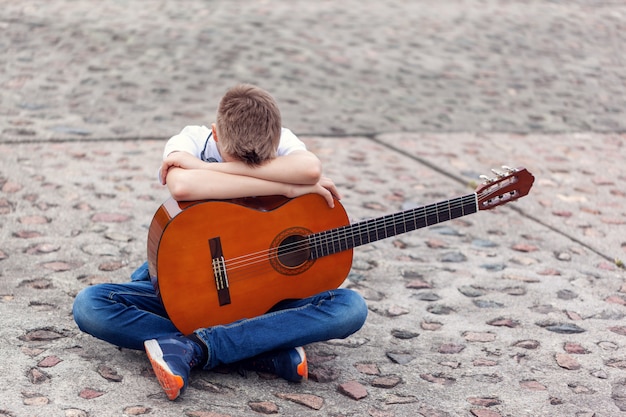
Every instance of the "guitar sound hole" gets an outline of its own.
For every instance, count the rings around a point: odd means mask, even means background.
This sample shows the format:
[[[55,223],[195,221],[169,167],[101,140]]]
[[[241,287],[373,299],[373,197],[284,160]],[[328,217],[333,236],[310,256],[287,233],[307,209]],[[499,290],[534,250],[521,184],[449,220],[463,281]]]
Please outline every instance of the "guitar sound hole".
[[[285,238],[280,244],[278,248],[278,261],[284,266],[288,268],[296,268],[305,263],[309,260],[310,252],[309,246],[305,237],[298,235],[292,235]]]

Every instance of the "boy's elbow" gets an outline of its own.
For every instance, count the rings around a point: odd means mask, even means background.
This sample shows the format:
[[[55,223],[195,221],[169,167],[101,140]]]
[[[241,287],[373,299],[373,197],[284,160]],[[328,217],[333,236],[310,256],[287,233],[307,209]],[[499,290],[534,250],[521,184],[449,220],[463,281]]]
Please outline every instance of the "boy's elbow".
[[[291,155],[289,169],[288,168],[290,178],[294,183],[314,185],[318,183],[322,176],[322,163],[316,155],[309,151],[296,151]]]
[[[172,184],[168,183],[168,189],[172,198],[177,201],[188,201],[190,198],[190,194],[188,188],[183,185],[178,183]]]
[[[304,173],[304,182],[308,184],[315,184],[319,182],[322,176],[322,165],[320,161],[316,158],[312,162],[303,173]]]
[[[182,172],[177,172],[171,171],[168,175],[166,184],[172,198],[178,201],[189,201],[191,198],[191,189],[185,180]]]
[[[311,168],[307,174],[307,182],[310,184],[315,184],[319,182],[322,176],[322,172],[321,165],[320,163],[319,166],[314,168]]]

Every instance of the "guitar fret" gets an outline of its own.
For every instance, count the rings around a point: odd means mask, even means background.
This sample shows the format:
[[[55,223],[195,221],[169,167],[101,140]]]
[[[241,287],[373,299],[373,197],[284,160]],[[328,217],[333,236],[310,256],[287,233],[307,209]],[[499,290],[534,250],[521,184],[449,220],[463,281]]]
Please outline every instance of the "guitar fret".
[[[333,250],[336,252],[341,251],[342,243],[341,232],[341,228],[338,230],[336,234],[337,236],[334,241],[333,246]]]
[[[453,219],[460,217],[464,215],[464,204],[462,203],[462,199],[459,199],[461,202],[460,206],[456,206],[455,204],[455,207],[450,209],[450,218]]]
[[[415,228],[416,230],[427,226],[426,219],[426,215],[425,207],[423,207],[421,208],[424,213],[424,214],[417,217],[415,222],[416,226]],[[419,210],[418,208],[415,212],[417,213],[417,210]],[[419,222],[417,221],[418,219],[419,221]]]
[[[326,239],[325,242],[326,255],[328,255],[332,253],[330,250],[329,243],[330,240],[328,239]]]
[[[369,243],[377,240],[377,231],[375,228],[373,229],[368,228],[366,229],[367,233],[367,243]]]
[[[372,242],[374,242],[380,240],[379,235],[379,228],[375,227],[372,228],[373,232],[373,235],[371,241]],[[383,224],[385,223],[384,216],[381,220]],[[368,225],[370,225],[373,223],[370,221],[369,220]]]
[[[393,226],[394,225],[388,225],[388,222],[389,216],[384,216],[383,219],[383,227],[381,230],[383,233],[384,231],[383,238],[385,238],[391,235],[389,228]]]
[[[404,213],[400,213],[395,215],[394,216],[394,235],[397,235],[405,233],[406,231],[405,217]],[[399,222],[395,220],[396,219],[400,218],[401,216],[401,220]]]
[[[415,220],[414,216],[410,213],[405,213],[403,216],[405,220],[404,223],[404,231],[407,232],[415,230]]]
[[[432,204],[425,207],[425,213],[428,212],[428,214],[426,214],[426,225],[428,226],[438,224],[438,222],[436,212],[436,205]],[[432,214],[434,210],[435,214]]]
[[[467,207],[470,210],[468,211],[464,211],[464,215],[467,214],[472,214],[477,212],[478,210],[478,202],[476,194],[473,194],[470,203]]]
[[[310,258],[312,259],[316,259],[321,257],[319,251],[319,246],[317,243],[319,239],[318,238],[318,234],[313,234],[308,236],[309,248],[311,248],[311,253]]]
[[[404,233],[404,232],[400,230],[405,230],[405,227],[404,229],[402,228],[404,220],[405,215],[402,213],[399,214],[395,214],[394,217],[394,235],[398,235]]]
[[[450,219],[450,213],[449,202],[445,202],[443,203],[438,203],[436,208],[437,212],[437,216],[438,222],[441,222],[446,221]]]
[[[323,257],[323,254],[321,246],[321,237],[319,233],[312,236],[314,236],[313,242],[314,242],[316,257],[317,258]]]
[[[339,251],[347,250],[349,247],[347,237],[347,229],[346,227],[342,227],[341,230],[342,231],[341,235],[342,237],[340,241],[340,247]]]

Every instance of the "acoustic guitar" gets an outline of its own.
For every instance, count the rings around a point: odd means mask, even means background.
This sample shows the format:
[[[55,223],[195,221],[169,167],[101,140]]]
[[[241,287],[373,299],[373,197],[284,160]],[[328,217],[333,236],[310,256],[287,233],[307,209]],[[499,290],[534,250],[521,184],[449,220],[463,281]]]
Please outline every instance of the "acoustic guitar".
[[[513,169],[505,167],[505,172],[493,172],[497,175],[481,185],[471,194],[440,202],[350,224],[345,210],[339,202],[331,209],[320,195],[311,194],[292,199],[278,196],[184,202],[169,199],[160,206],[151,222],[148,239],[148,258],[151,280],[172,322],[184,335],[199,329],[262,315],[282,300],[302,298],[340,287],[351,269],[353,248],[373,242],[492,208],[527,195],[534,181],[533,175],[523,168]]]

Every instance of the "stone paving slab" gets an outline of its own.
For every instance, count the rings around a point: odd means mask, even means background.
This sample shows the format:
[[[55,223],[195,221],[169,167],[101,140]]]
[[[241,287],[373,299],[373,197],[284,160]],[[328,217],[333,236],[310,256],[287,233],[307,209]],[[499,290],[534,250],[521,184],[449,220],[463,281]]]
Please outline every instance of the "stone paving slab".
[[[245,81],[260,85],[277,96],[286,122],[294,131],[328,135],[403,131],[468,132],[622,132],[626,131],[626,29],[626,4],[621,0],[522,0],[362,1],[248,1],[156,0],[114,1],[30,0],[2,1],[0,49],[4,64],[0,66],[0,82],[3,92],[0,102],[0,141],[20,142],[45,139],[161,138],[185,125],[207,123],[224,91],[234,83]]]
[[[46,144],[46,158],[40,158],[41,144],[0,145],[0,212],[0,300],[2,368],[0,415],[118,416],[129,415],[245,416],[262,414],[312,416],[615,416],[626,410],[624,369],[626,288],[624,270],[562,233],[535,220],[537,201],[551,196],[538,186],[528,197],[509,205],[356,249],[353,269],[345,284],[364,294],[371,313],[364,328],[351,338],[308,346],[312,380],[297,385],[251,373],[245,378],[229,370],[194,373],[191,387],[181,400],[169,402],[156,383],[144,354],[115,348],[79,332],[70,316],[73,297],[82,287],[99,282],[122,282],[145,258],[145,240],[151,215],[168,193],[154,179],[163,141],[111,141]],[[404,143],[401,152],[390,148],[385,141],[363,137],[330,138],[306,137],[307,145],[323,159],[327,172],[344,192],[343,204],[354,220],[368,218],[465,194],[472,190],[455,178],[467,169],[482,171],[482,159],[471,153],[453,154],[462,140],[456,135],[429,135],[437,145],[428,160],[446,162],[440,172],[416,159]],[[499,162],[508,151],[498,149],[491,156]],[[573,185],[563,182],[562,193],[574,194]],[[596,136],[593,144],[612,143]],[[499,138],[484,135],[487,144]]]

